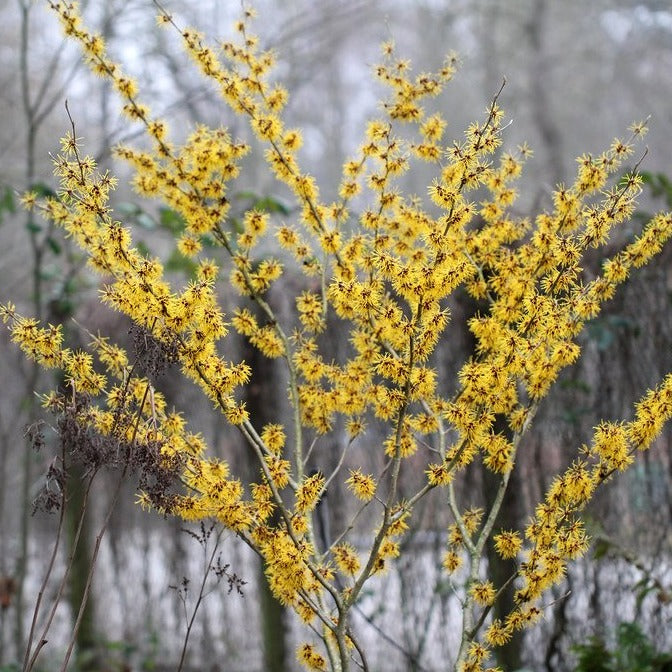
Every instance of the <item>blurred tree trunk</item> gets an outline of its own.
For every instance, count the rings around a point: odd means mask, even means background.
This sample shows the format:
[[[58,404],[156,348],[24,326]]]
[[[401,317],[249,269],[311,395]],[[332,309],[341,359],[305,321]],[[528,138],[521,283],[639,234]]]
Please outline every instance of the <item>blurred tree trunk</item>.
[[[70,607],[73,629],[76,625],[79,612],[83,607],[82,617],[76,633],[76,660],[78,672],[99,672],[102,668],[98,649],[99,639],[96,623],[94,590],[86,591],[87,581],[94,570],[91,546],[95,513],[91,509],[92,499],[86,497],[87,484],[91,476],[87,475],[85,466],[72,461],[67,472],[65,523],[67,548],[66,555],[72,558],[72,564],[68,578],[68,589],[67,596]],[[60,324],[69,325],[73,316],[74,304],[66,301],[51,301],[48,307],[49,321]],[[65,337],[74,347],[81,348],[83,344],[76,334],[66,326]],[[65,378],[61,378],[58,386],[66,386]],[[81,530],[77,539],[77,531],[81,524]]]
[[[83,614],[76,637],[76,657],[78,672],[100,672],[103,668],[99,659],[97,647],[98,641],[95,616],[95,605],[92,591],[85,595],[88,576],[93,569],[91,557],[90,538],[92,512],[88,508],[85,499],[85,487],[86,475],[82,466],[77,464],[70,467],[68,478],[67,491],[69,495],[66,507],[66,516],[68,551],[72,556],[72,566],[69,576],[68,597],[74,626],[79,611],[85,601]],[[80,520],[83,515],[82,528],[78,541],[75,539]]]
[[[518,461],[510,474],[507,488],[495,524],[494,531],[519,529],[525,518],[528,487],[522,466]],[[495,653],[498,665],[504,670],[514,672],[522,667],[524,632],[517,630],[507,644],[496,648]],[[496,551],[491,539],[486,547],[488,565],[487,569],[489,578],[497,590],[506,583],[516,571],[515,560],[503,560]],[[501,483],[501,475],[494,473],[481,464],[479,479],[486,512],[491,510]],[[515,607],[514,598],[515,587],[511,582],[493,605],[493,617],[505,620]],[[463,323],[467,324],[471,317],[485,311],[486,307],[478,303],[468,296],[464,296],[460,304]],[[465,349],[462,358],[464,362],[477,345],[469,332],[463,342]],[[511,432],[504,420],[498,419],[495,424],[495,431],[507,435]]]
[[[32,478],[34,454],[26,441],[21,462],[21,491],[19,501],[20,518],[19,529],[19,546],[14,571],[16,577],[15,642],[18,658],[25,647],[24,614],[25,585],[28,568],[28,550],[31,518],[30,513],[30,490]],[[24,0],[20,4],[20,65],[22,108],[26,123],[24,176],[26,189],[35,182],[35,164],[37,133],[39,122],[38,109],[32,99],[28,64],[30,4]],[[41,319],[43,311],[42,282],[42,266],[43,250],[37,237],[38,227],[31,212],[26,212],[25,228],[29,232],[32,255],[30,262],[32,266],[32,307],[36,318]],[[27,425],[35,422],[39,413],[39,407],[34,393],[40,374],[39,366],[33,362],[25,381],[25,409]]]
[[[550,66],[553,60],[546,47],[546,27],[548,8],[548,0],[534,0],[532,8],[526,26],[526,30],[530,45],[529,73],[530,77],[530,101],[532,105],[532,115],[544,145],[544,150],[549,176],[553,185],[560,183],[563,179],[564,167],[564,162],[561,133],[557,125],[553,107],[550,97],[552,90],[552,75]]]
[[[521,506],[526,485],[521,476],[521,470],[515,467],[510,475],[509,482],[494,530],[517,530],[525,516]],[[503,670],[514,671],[522,667],[523,631],[517,630],[507,644],[495,649],[497,663]],[[501,588],[516,570],[514,561],[502,559],[495,550],[494,545],[491,541],[487,546],[488,574],[496,589]],[[504,620],[515,607],[513,599],[515,588],[512,582],[496,602],[493,608],[494,617]],[[498,489],[501,477],[483,468],[483,487],[487,511],[491,508]]]
[[[259,599],[264,666],[265,672],[286,672],[292,667],[287,645],[288,617],[287,610],[272,594],[265,574],[263,559],[258,564]],[[285,385],[278,375],[275,361],[267,358],[245,341],[242,348],[243,358],[248,364],[253,372],[251,381],[247,387],[245,401],[250,415],[259,429],[269,422],[280,422],[284,419],[272,413],[278,408],[278,396]],[[244,455],[247,462],[247,472],[251,479],[255,479],[259,469],[255,456],[249,450],[245,450]]]
[[[31,189],[39,180],[36,157],[39,130],[53,110],[56,102],[61,100],[64,84],[73,76],[77,66],[71,70],[66,78],[60,77],[61,49],[57,50],[49,60],[40,64],[39,78],[34,76],[30,61],[33,35],[31,31],[31,11],[36,5],[29,0],[17,0],[19,15],[19,52],[18,75],[24,130],[24,142],[23,189]],[[20,459],[21,484],[18,500],[18,547],[14,564],[15,608],[14,636],[17,658],[21,658],[26,645],[25,626],[25,598],[26,580],[29,569],[29,539],[31,532],[31,489],[33,478],[35,455],[27,441]],[[50,232],[44,230],[32,212],[26,212],[24,225],[29,237],[30,251],[29,267],[32,315],[40,321],[48,321],[59,317],[50,313],[45,295],[46,278],[44,266],[52,242]],[[24,377],[24,394],[19,412],[27,425],[33,424],[41,416],[40,406],[35,393],[40,389],[41,369],[36,363],[31,365]]]

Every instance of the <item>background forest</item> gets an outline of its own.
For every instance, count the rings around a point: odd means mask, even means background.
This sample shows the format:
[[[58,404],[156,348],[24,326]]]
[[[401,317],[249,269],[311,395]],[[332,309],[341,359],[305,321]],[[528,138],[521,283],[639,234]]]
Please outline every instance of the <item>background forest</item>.
[[[534,151],[521,182],[520,215],[547,207],[554,184],[571,180],[579,153],[600,151],[634,121],[650,116],[641,214],[672,206],[672,12],[667,1],[603,0],[339,0],[257,0],[258,30],[264,46],[277,50],[279,76],[292,94],[285,117],[304,129],[303,160],[330,199],[338,187],[341,166],[353,150],[381,93],[369,74],[387,38],[420,69],[436,68],[450,48],[458,52],[462,66],[439,101],[454,136],[485,109],[506,79],[499,101],[511,122],[504,139],[508,147],[527,142]],[[121,179],[112,203],[146,251],[162,256],[175,223],[168,210],[151,210],[125,184],[127,167],[112,160],[112,146],[133,139],[110,85],[89,75],[76,46],[65,41],[45,1],[0,0],[0,296],[46,322],[68,321],[68,338],[83,345],[87,336],[71,322],[130,341],[129,323],[98,304],[97,285],[71,241],[19,206],[17,194],[30,187],[44,193],[55,188],[50,156],[70,126],[65,101],[89,152]],[[258,559],[234,537],[141,512],[130,485],[115,505],[102,545],[89,605],[79,632],[77,665],[83,670],[175,670],[189,632],[185,669],[218,671],[295,670],[296,624],[265,590]],[[635,621],[659,651],[672,651],[672,437],[668,428],[652,450],[642,455],[634,467],[608,485],[587,513],[594,547],[570,572],[542,622],[507,649],[508,669],[571,670],[578,664],[576,646],[594,635],[613,647],[620,623]],[[582,335],[583,358],[564,373],[538,413],[502,515],[511,527],[542,497],[552,476],[567,465],[575,448],[588,441],[596,421],[628,418],[635,400],[672,369],[672,251],[670,247],[633,276]],[[22,357],[3,329],[0,344],[0,670],[20,669],[34,603],[53,540],[55,517],[33,510],[53,454],[48,445],[35,452],[27,429],[44,417],[33,391],[49,389],[55,381]],[[457,611],[440,568],[448,520],[445,514],[426,506],[403,542],[405,552],[389,573],[374,582],[356,611],[375,669],[439,671],[455,643],[450,630]],[[146,98],[184,137],[198,123],[230,126],[231,135],[255,142],[242,121],[234,117],[188,63],[178,44],[156,26],[156,6],[149,0],[82,1],[89,26],[104,35],[110,54],[137,78]],[[162,385],[169,403],[184,409],[214,449],[242,472],[251,468],[240,439],[189,383],[168,373]],[[66,648],[72,625],[70,605],[80,603],[91,553],[108,508],[111,489],[101,480],[90,503],[67,594],[49,638],[55,650]],[[264,167],[262,153],[251,152],[231,193],[235,212],[263,206],[280,218],[291,213],[292,201]],[[162,4],[183,24],[194,25],[211,36],[226,35],[241,9],[238,2],[165,0]],[[259,418],[284,403],[282,365],[251,350],[243,355],[256,370],[246,401]],[[466,328],[453,330],[436,353],[443,384],[448,390],[473,343]],[[335,482],[321,508],[323,535],[348,516]],[[465,293],[453,299],[453,325],[463,325],[479,308]],[[476,473],[464,486],[475,505],[487,497],[490,484]],[[426,177],[416,172],[405,177],[407,191],[426,191]],[[279,315],[289,310],[280,284],[269,298]],[[163,260],[175,275],[190,273],[189,263],[176,257]],[[227,572],[209,573],[208,562],[220,554]],[[75,497],[66,515],[72,527],[79,518]],[[207,594],[191,623],[202,580]],[[335,333],[331,346],[336,359],[344,341]],[[224,306],[239,300],[231,294],[220,297]],[[39,665],[51,670],[47,649]],[[68,556],[69,530],[60,562]],[[282,283],[301,282],[287,274]]]

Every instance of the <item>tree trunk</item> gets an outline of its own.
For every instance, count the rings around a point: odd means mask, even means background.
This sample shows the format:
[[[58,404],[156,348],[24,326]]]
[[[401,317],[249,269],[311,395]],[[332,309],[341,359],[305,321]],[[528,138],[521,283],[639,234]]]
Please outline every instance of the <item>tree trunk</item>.
[[[495,527],[495,532],[499,529],[508,530],[517,530],[523,517],[521,506],[525,485],[522,481],[520,469],[514,468],[510,475],[508,485]],[[514,671],[522,667],[522,658],[523,632],[517,629],[507,644],[494,649],[498,665],[504,670]],[[497,553],[492,542],[487,543],[488,575],[497,590],[505,583],[516,570],[514,561],[502,559]],[[514,608],[514,586],[512,582],[493,605],[494,618],[505,619]],[[484,498],[486,502],[486,511],[490,509],[499,486],[500,477],[483,468]]]
[[[66,506],[66,516],[68,551],[73,555],[72,568],[69,575],[68,598],[74,624],[82,604],[86,598],[83,614],[76,637],[76,659],[79,672],[99,672],[102,668],[97,646],[98,640],[96,628],[94,599],[92,591],[85,597],[87,579],[92,569],[92,564],[90,544],[91,511],[85,508],[85,475],[80,465],[71,465],[67,489],[69,496]],[[81,533],[76,547],[74,547],[75,537],[81,516],[84,516]]]
[[[288,614],[286,609],[273,595],[268,584],[263,561],[259,561],[258,568],[259,599],[264,666],[265,672],[287,672],[290,668],[290,658],[287,645]],[[286,387],[279,378],[275,362],[265,357],[246,342],[243,347],[244,358],[252,369],[252,378],[246,390],[246,403],[248,411],[259,428],[270,422],[278,422],[281,418],[274,415],[273,410],[277,405],[277,394]],[[246,469],[251,478],[256,479],[259,469],[255,456],[249,450],[245,450],[244,454],[248,462]]]

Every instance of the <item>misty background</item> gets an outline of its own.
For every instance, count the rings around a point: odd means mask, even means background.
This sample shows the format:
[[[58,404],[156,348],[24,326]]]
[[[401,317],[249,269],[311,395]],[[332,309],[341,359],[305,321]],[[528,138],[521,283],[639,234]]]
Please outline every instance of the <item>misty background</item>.
[[[650,117],[643,169],[652,176],[642,196],[640,215],[672,207],[672,130],[672,10],[668,1],[585,0],[258,0],[255,27],[263,45],[277,52],[276,76],[291,93],[284,115],[288,126],[303,129],[302,165],[315,176],[325,200],[336,197],[342,163],[353,155],[384,91],[371,75],[383,41],[394,39],[399,57],[410,58],[416,71],[437,69],[448,51],[457,50],[462,65],[443,95],[431,102],[447,119],[446,143],[459,138],[470,121],[480,119],[505,79],[499,101],[511,123],[504,132],[504,149],[527,142],[535,152],[520,181],[516,213],[532,216],[550,205],[554,185],[572,181],[578,154],[602,152],[635,121]],[[73,322],[128,342],[128,323],[97,304],[98,279],[89,275],[71,242],[19,207],[17,194],[30,187],[55,188],[50,159],[69,126],[66,101],[85,150],[121,179],[113,200],[118,218],[133,226],[136,241],[152,254],[168,254],[168,233],[157,222],[156,204],[143,202],[125,185],[130,172],[110,152],[120,141],[143,146],[142,132],[122,118],[115,93],[81,63],[78,47],[62,39],[57,20],[42,0],[0,0],[0,298],[49,323],[67,320],[70,343],[82,348],[88,338]],[[514,665],[533,670],[572,670],[571,646],[594,634],[610,638],[619,622],[636,620],[660,649],[671,650],[672,584],[672,438],[668,427],[657,444],[624,475],[610,483],[587,513],[595,546],[548,602],[544,620],[519,643]],[[584,357],[564,374],[544,404],[523,446],[506,516],[520,527],[554,475],[570,462],[600,419],[628,419],[634,401],[672,369],[672,254],[669,249],[632,277],[581,337]],[[216,533],[199,540],[201,530],[139,511],[130,485],[116,506],[104,538],[85,626],[94,657],[78,660],[81,669],[174,670]],[[33,390],[50,390],[56,382],[24,359],[4,330],[0,340],[0,671],[22,659],[37,591],[54,538],[55,517],[31,511],[54,451],[49,444],[36,454],[26,437],[25,427],[44,417]],[[172,140],[179,143],[196,124],[223,125],[254,146],[231,192],[234,209],[244,210],[249,192],[282,204],[290,221],[293,204],[268,170],[243,120],[234,116],[181,51],[179,36],[156,25],[156,6],[149,0],[82,1],[88,26],[105,36],[109,54],[138,80],[143,101],[170,123]],[[370,652],[372,669],[439,671],[454,656],[459,608],[440,571],[448,515],[429,506],[420,512],[398,563],[388,574],[373,581],[356,615],[357,629]],[[242,594],[214,584],[193,625],[185,669],[216,671],[292,670],[301,628],[267,598],[256,557],[230,533],[218,540],[222,559],[245,583]],[[191,385],[170,374],[162,386],[166,396],[208,440],[212,450],[245,475],[251,468],[239,439]],[[164,0],[178,25],[194,25],[213,40],[230,38],[241,4],[222,0]],[[283,414],[283,370],[234,340],[226,347],[259,367],[247,401],[262,416]],[[471,342],[463,321],[476,311],[466,296],[454,297],[453,322],[435,357],[444,390],[452,390],[459,365],[469,356]],[[79,589],[74,577],[38,665],[50,671],[66,646]],[[97,483],[86,525],[82,572],[108,506],[111,487],[104,478]],[[270,297],[280,315],[290,310],[286,293],[303,281],[288,273]],[[433,174],[420,171],[405,176],[404,189],[424,196]],[[332,524],[347,517],[336,487],[327,500]],[[461,486],[479,502],[487,486],[476,473]],[[609,243],[618,247],[642,224],[637,218]],[[221,302],[228,315],[238,298],[224,289]],[[334,333],[331,353],[338,358],[344,336]]]

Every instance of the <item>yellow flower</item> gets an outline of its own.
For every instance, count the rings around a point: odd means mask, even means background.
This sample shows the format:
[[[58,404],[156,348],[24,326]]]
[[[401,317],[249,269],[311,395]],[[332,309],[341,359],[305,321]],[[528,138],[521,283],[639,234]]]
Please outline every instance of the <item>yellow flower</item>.
[[[231,424],[236,425],[240,425],[249,420],[249,415],[245,407],[245,403],[241,403],[230,407],[226,410],[226,416]]]
[[[454,551],[448,551],[443,555],[442,565],[445,570],[449,573],[453,573],[461,566],[463,561],[460,555]]]
[[[440,464],[430,464],[425,473],[427,474],[429,484],[435,486],[442,486],[450,484],[454,477],[454,473],[445,462]]]
[[[296,494],[296,510],[301,513],[305,513],[313,510],[317,504],[324,489],[325,479],[322,474],[318,473],[308,477],[300,484]]]
[[[375,494],[376,488],[376,483],[372,475],[364,474],[358,469],[356,470],[350,469],[350,477],[346,480],[346,484],[351,491],[355,494],[355,496],[364,501],[370,501]]]
[[[468,652],[469,659],[477,663],[480,663],[487,659],[488,655],[488,651],[483,645],[478,642],[472,642],[469,647]]]
[[[344,164],[336,201],[324,201],[316,180],[302,165],[300,129],[288,129],[281,115],[289,96],[272,71],[276,58],[249,29],[252,12],[244,9],[234,40],[211,46],[194,28],[178,28],[185,50],[234,113],[248,121],[269,169],[295,201],[289,212],[231,211],[231,189],[250,145],[234,140],[226,129],[197,126],[178,144],[170,141],[168,125],[140,101],[137,83],[107,56],[103,38],[85,29],[75,3],[53,0],[65,33],[79,42],[92,71],[104,77],[122,98],[123,113],[147,134],[144,151],[122,146],[116,152],[133,170],[132,186],[141,196],[159,199],[174,217],[175,245],[196,277],[176,290],[170,283],[161,260],[134,246],[131,229],[114,218],[109,199],[117,181],[83,153],[73,130],[61,140],[61,154],[53,160],[57,197],[26,193],[21,202],[79,246],[92,269],[105,276],[101,300],[142,327],[149,358],[176,362],[238,429],[259,459],[259,481],[245,487],[225,462],[210,457],[203,437],[188,432],[185,420],[166,400],[122,348],[95,336],[89,352],[64,348],[62,329],[18,315],[12,303],[0,307],[0,316],[23,351],[42,366],[56,368],[68,391],[43,394],[43,403],[58,414],[72,401],[83,431],[126,440],[153,454],[175,479],[165,503],[151,491],[137,496],[141,507],[158,506],[186,520],[212,519],[240,534],[262,555],[270,588],[277,599],[333,634],[338,624],[327,593],[335,589],[348,609],[369,576],[337,584],[336,572],[350,579],[381,571],[402,551],[399,537],[409,529],[413,507],[432,487],[447,486],[480,456],[485,468],[505,478],[514,467],[515,449],[538,404],[564,369],[580,356],[577,335],[634,269],[646,264],[672,235],[672,214],[658,214],[618,253],[604,248],[615,226],[632,217],[643,179],[622,170],[646,124],[634,124],[630,140],[614,140],[603,154],[579,156],[575,180],[554,190],[551,211],[526,219],[512,211],[519,194],[515,183],[531,151],[501,152],[503,112],[496,103],[455,142],[444,140],[445,117],[426,109],[426,99],[439,93],[455,71],[456,58],[450,54],[436,72],[415,74],[389,42],[375,74],[389,91],[359,148]],[[481,640],[470,641],[463,670],[482,670],[492,647],[502,645],[541,614],[536,601],[565,575],[567,562],[587,551],[588,537],[578,515],[612,471],[629,467],[637,451],[648,448],[672,416],[672,375],[640,400],[629,423],[600,422],[592,441],[566,471],[554,478],[524,532],[529,542],[516,582],[517,607],[503,622],[495,618]],[[354,546],[340,540],[321,557],[310,543],[311,516],[328,480],[321,474],[303,475],[303,468],[344,426],[351,442],[365,432],[368,415],[385,438],[364,463],[386,462],[383,475],[412,489],[390,493],[376,552],[363,563]],[[291,452],[283,425],[255,423],[241,399],[252,372],[244,361],[231,362],[223,305],[236,303],[216,282],[227,283],[244,298],[230,319],[238,335],[267,358],[282,358],[291,405]],[[436,350],[449,322],[453,293],[462,287],[481,302],[484,313],[469,320],[476,350],[459,371],[456,393],[444,399]],[[450,528],[442,567],[455,573],[473,549],[488,511],[460,507]],[[491,606],[497,593],[493,584],[470,576],[456,588],[469,605]],[[353,499],[373,503],[378,485],[373,475],[353,467],[343,479]],[[425,194],[406,194],[402,175],[424,162],[436,168]],[[494,548],[503,559],[516,559],[522,552],[524,533],[504,530],[493,536]],[[310,669],[326,670],[332,662],[309,642],[298,648],[298,659]],[[585,280],[585,257],[601,249],[607,252],[600,273]],[[286,262],[299,269],[305,282],[276,284]],[[326,329],[338,323],[349,331],[332,354]],[[213,248],[212,259],[199,259],[203,248]],[[414,491],[406,470],[421,478]],[[274,239],[283,256],[271,257]],[[161,11],[160,22],[178,27]],[[340,462],[357,458],[345,452]]]
[[[189,234],[185,234],[177,241],[177,248],[182,255],[190,258],[195,256],[201,249],[201,243],[199,239]]]
[[[482,519],[484,511],[479,507],[474,507],[464,512],[463,517],[463,523],[466,530],[470,535],[474,534],[478,528]]]
[[[268,424],[264,426],[260,437],[266,446],[272,453],[279,454],[284,446],[286,437],[282,425],[276,424]]]
[[[334,559],[338,568],[342,573],[352,575],[359,571],[360,567],[360,562],[354,547],[347,543],[342,543],[333,548]]]
[[[286,487],[289,481],[289,471],[290,465],[288,461],[273,455],[265,457],[265,460],[270,476],[278,489]]]
[[[510,559],[516,557],[522,546],[522,539],[519,532],[515,531],[504,531],[494,536],[495,547],[498,554],[504,559]]]
[[[299,646],[297,650],[297,659],[310,670],[326,670],[326,660],[322,655],[318,653],[314,646],[305,642]]]
[[[512,633],[510,628],[503,625],[500,619],[494,619],[490,626],[488,628],[485,633],[485,641],[490,645],[495,647],[504,645],[511,639]]]
[[[477,582],[472,585],[469,592],[477,604],[484,606],[491,605],[494,601],[496,593],[494,587],[490,581],[484,582]]]

